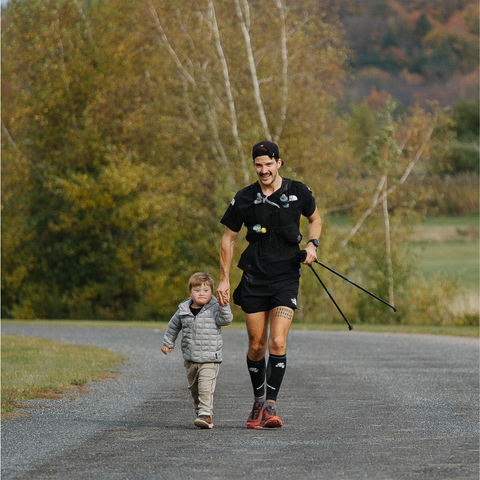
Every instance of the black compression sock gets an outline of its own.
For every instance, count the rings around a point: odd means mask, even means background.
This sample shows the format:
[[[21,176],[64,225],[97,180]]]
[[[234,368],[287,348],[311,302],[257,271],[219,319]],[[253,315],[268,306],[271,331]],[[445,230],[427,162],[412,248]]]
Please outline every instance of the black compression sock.
[[[286,355],[280,356],[270,354],[269,356],[267,370],[267,391],[266,400],[272,400],[276,401],[277,396],[282,382],[286,367]]]
[[[266,367],[265,358],[263,358],[257,362],[251,361],[247,356],[247,364],[250,375],[255,397],[258,398],[265,396],[265,375]]]

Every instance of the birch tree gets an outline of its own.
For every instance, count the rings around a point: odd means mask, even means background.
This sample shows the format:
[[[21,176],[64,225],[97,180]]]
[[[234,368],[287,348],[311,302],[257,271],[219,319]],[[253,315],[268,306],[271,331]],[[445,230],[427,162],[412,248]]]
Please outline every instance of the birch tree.
[[[345,156],[337,139],[338,118],[331,113],[345,77],[344,64],[347,53],[336,16],[329,14],[327,2],[197,0],[181,4],[160,0],[129,2],[12,0],[5,9],[6,27],[2,32],[2,100],[2,199],[3,215],[2,286],[3,313],[7,316],[65,318],[165,318],[184,295],[184,286],[192,268],[216,270],[221,225],[218,221],[235,192],[252,181],[251,145],[266,137],[278,142],[285,161],[284,175],[308,181],[321,207],[333,192],[327,176]]]
[[[325,5],[315,2],[305,4],[284,0],[263,2],[208,0],[192,2],[187,5],[175,6],[160,0],[147,0],[159,52],[167,52],[174,67],[174,75],[183,86],[179,99],[184,107],[187,120],[202,140],[201,145],[209,150],[208,161],[217,180],[216,187],[220,202],[218,214],[225,208],[225,202],[237,190],[252,181],[252,173],[250,151],[251,145],[264,138],[279,143],[284,156],[295,155],[293,165],[302,163],[307,155],[313,159],[321,156],[323,139],[318,131],[332,125],[327,111],[339,94],[344,75],[343,64],[346,54],[335,18],[327,23]],[[317,129],[317,143],[312,148],[310,132]],[[303,130],[306,141],[298,136],[298,132]],[[302,151],[304,141],[308,146],[308,151]]]
[[[384,108],[377,113],[377,124],[375,132],[362,157],[363,164],[369,174],[368,182],[373,187],[369,196],[367,192],[361,196],[354,209],[353,225],[340,243],[344,250],[359,260],[356,265],[357,272],[361,272],[366,280],[372,282],[371,287],[384,294],[392,305],[404,302],[404,296],[416,276],[414,258],[406,253],[407,244],[415,211],[415,199],[421,193],[414,191],[407,181],[422,160],[426,163],[439,144],[445,140],[434,134],[437,128],[439,132],[447,120],[443,111],[434,105],[429,113],[417,107],[413,108],[406,117],[394,119],[395,103],[389,98]],[[377,307],[373,307],[380,319],[386,316]],[[411,298],[411,306],[416,302]]]

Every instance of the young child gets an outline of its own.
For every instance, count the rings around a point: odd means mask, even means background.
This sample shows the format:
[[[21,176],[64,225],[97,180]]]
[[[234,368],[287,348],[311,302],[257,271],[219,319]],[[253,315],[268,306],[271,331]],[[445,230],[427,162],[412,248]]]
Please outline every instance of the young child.
[[[181,346],[188,383],[194,402],[197,417],[193,424],[200,428],[212,428],[213,395],[219,370],[219,366],[222,361],[222,348],[223,342],[220,327],[228,325],[232,322],[233,318],[229,304],[221,307],[213,293],[214,280],[207,273],[197,272],[190,277],[188,286],[191,297],[182,302],[170,321],[163,340],[162,352],[166,355],[171,352],[174,347],[178,334],[182,330]]]

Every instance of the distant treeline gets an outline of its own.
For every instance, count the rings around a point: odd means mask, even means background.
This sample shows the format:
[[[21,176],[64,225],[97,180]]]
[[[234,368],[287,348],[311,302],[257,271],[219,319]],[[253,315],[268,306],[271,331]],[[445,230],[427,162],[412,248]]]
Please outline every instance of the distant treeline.
[[[479,3],[475,0],[409,0],[372,1],[333,0],[345,30],[345,37],[353,51],[350,63],[354,76],[346,95],[355,102],[371,94],[372,90],[388,92],[405,105],[436,99],[443,105],[452,105],[461,98],[471,99],[478,96],[479,30]]]

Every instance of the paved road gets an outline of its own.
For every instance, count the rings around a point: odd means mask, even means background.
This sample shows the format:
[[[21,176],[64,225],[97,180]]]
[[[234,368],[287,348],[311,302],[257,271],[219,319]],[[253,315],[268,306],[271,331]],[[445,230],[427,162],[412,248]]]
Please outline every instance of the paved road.
[[[3,325],[2,332],[50,338],[64,342],[95,345],[129,355],[130,363],[122,368],[116,379],[89,384],[89,393],[71,395],[59,400],[41,400],[29,402],[28,416],[2,421],[2,479],[133,479],[297,479],[442,479],[455,480],[479,478],[478,408],[479,398],[479,345],[476,339],[420,335],[416,336],[349,332],[290,332],[287,371],[279,398],[278,411],[284,422],[283,429],[246,430],[245,424],[251,405],[251,389],[245,365],[246,332],[224,328],[224,358],[215,394],[214,429],[201,431],[193,426],[194,416],[179,349],[165,358],[159,349],[163,331],[100,328],[46,327]]]

